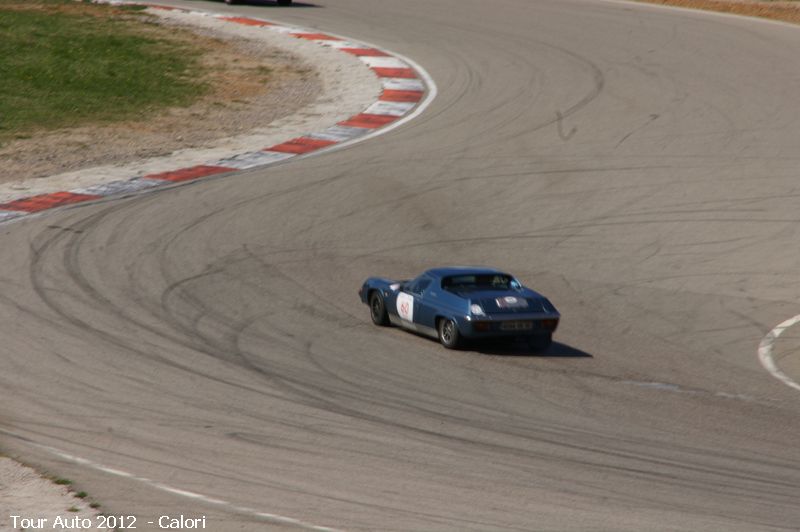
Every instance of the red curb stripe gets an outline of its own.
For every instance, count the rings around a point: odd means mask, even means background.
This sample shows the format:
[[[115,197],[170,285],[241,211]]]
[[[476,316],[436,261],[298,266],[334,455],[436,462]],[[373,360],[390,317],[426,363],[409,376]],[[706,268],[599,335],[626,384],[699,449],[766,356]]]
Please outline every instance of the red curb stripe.
[[[341,40],[341,39],[328,35],[320,33],[295,33],[294,36],[300,38],[311,40],[328,40],[337,41]]]
[[[151,179],[155,179],[176,182],[186,181],[216,174],[223,173],[236,170],[233,168],[217,166],[200,165],[156,174],[145,175],[144,178]]]
[[[6,210],[23,211],[31,213],[71,204],[97,199],[101,197],[96,195],[77,194],[68,192],[57,192],[49,194],[45,194],[24,198],[0,205],[0,210]]]
[[[374,129],[390,123],[398,119],[400,117],[385,115],[378,115],[363,113],[352,117],[345,121],[337,123],[339,125]]]
[[[131,5],[136,5],[145,6],[149,8],[170,11],[180,11],[181,9],[173,7],[167,6],[158,5],[140,4],[133,4]]]
[[[341,51],[349,53],[358,56],[386,57],[392,57],[386,53],[376,49],[370,48],[340,48]]]
[[[259,20],[242,17],[219,17],[224,20],[245,25],[261,27],[268,26],[274,26],[275,24]]]
[[[418,77],[416,73],[413,69],[409,68],[392,68],[376,67],[372,67],[372,69],[379,77],[400,78],[412,78],[416,79]]]
[[[272,151],[285,153],[304,154],[335,144],[337,142],[326,140],[309,138],[307,137],[300,137],[265,149],[265,151]]]
[[[380,98],[381,101],[399,102],[417,102],[421,100],[423,96],[423,92],[419,91],[399,90],[395,90],[385,89]]]

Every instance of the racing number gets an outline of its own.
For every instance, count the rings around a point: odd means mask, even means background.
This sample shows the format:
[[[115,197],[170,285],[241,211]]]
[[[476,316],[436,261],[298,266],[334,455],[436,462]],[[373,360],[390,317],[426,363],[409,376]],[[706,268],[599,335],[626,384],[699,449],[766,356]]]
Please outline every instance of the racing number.
[[[402,292],[398,294],[396,303],[397,307],[397,311],[400,318],[406,321],[413,321],[414,299],[412,295]]]

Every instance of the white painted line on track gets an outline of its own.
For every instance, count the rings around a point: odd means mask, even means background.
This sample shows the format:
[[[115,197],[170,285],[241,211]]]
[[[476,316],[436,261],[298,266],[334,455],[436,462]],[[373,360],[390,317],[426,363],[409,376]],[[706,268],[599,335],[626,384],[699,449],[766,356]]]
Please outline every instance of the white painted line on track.
[[[311,524],[295,518],[262,511],[248,507],[240,506],[224,500],[211,497],[202,494],[173,487],[145,477],[141,477],[119,469],[108,467],[102,464],[70,454],[53,447],[34,442],[11,432],[0,429],[0,433],[14,437],[64,460],[111,475],[133,480],[159,490],[165,492],[211,505],[218,506],[236,513],[247,515],[277,524],[288,525],[307,530],[318,532],[340,532],[338,529]]]
[[[773,357],[773,347],[778,338],[782,335],[785,330],[799,323],[800,323],[800,314],[783,322],[770,331],[761,341],[758,351],[759,359],[763,367],[773,376],[788,386],[800,391],[800,385],[780,370],[775,363]]]

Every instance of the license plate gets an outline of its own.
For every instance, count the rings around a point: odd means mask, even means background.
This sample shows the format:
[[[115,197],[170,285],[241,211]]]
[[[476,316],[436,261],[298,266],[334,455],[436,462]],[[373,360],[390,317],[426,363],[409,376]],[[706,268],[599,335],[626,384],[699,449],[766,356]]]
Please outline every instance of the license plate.
[[[533,329],[533,321],[505,321],[500,324],[500,329],[506,331],[524,331]]]

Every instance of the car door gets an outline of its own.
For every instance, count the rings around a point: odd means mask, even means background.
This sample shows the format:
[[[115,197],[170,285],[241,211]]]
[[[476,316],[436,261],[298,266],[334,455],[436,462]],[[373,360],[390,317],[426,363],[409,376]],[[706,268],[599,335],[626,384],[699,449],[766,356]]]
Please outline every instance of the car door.
[[[419,291],[415,295],[415,321],[417,325],[428,333],[435,333],[436,326],[435,319],[440,306],[439,295],[441,291],[432,279],[427,279],[415,288]]]
[[[395,306],[398,318],[400,319],[399,324],[404,327],[414,329],[414,319],[415,303],[414,288],[419,278],[416,278],[403,284],[399,289],[396,295]]]
[[[421,276],[407,283],[398,292],[396,302],[396,306],[397,314],[400,319],[400,325],[411,329],[418,330],[421,306],[420,305],[422,299],[426,288],[431,284],[431,279],[425,276]]]

